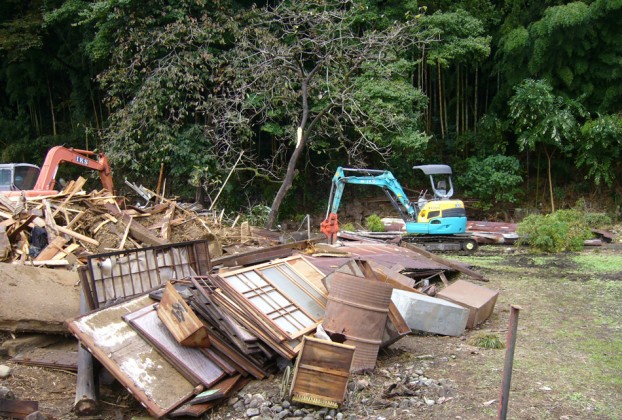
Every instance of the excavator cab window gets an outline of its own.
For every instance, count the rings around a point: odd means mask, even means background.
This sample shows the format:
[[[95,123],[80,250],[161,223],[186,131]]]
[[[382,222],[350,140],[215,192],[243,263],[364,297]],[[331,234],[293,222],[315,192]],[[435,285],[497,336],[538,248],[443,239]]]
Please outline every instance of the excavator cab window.
[[[430,211],[428,214],[428,219],[433,219],[431,218],[439,217],[440,215],[440,211]]]
[[[445,180],[439,180],[437,184],[437,189],[440,194],[444,195],[447,193],[447,189],[446,182]]]
[[[31,166],[17,166],[15,169],[15,176],[14,183],[15,187],[19,190],[32,190],[34,187],[39,173],[39,169]]]
[[[0,191],[7,191],[11,190],[12,185],[11,174],[12,173],[11,169],[5,168],[0,168]]]

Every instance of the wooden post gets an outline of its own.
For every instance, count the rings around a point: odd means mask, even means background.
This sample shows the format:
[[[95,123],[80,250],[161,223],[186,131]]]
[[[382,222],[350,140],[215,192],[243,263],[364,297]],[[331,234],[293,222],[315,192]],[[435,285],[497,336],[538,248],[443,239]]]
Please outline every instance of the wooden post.
[[[99,410],[97,392],[98,388],[95,380],[93,358],[90,352],[79,344],[78,347],[78,369],[76,385],[76,395],[74,403],[74,411],[77,416],[88,416],[96,414]],[[89,310],[83,289],[81,289],[80,296],[80,314],[86,314]],[[86,281],[84,272],[80,272],[81,281]]]
[[[161,164],[158,181],[156,190],[156,194],[159,195],[162,182],[164,166],[164,161],[162,161]]]

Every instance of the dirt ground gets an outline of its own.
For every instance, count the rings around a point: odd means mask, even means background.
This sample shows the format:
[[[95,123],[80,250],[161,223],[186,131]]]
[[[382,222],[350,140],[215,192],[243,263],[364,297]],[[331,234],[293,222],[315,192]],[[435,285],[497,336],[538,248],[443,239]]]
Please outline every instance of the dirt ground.
[[[617,419],[622,418],[622,284],[622,251],[613,247],[591,248],[579,253],[552,255],[533,254],[523,249],[500,247],[482,247],[476,255],[465,257],[454,257],[470,264],[489,279],[488,283],[473,282],[501,291],[493,315],[478,329],[495,333],[505,342],[510,304],[521,307],[508,413],[508,419]],[[438,418],[471,419],[496,418],[505,351],[482,349],[468,345],[468,339],[478,331],[467,331],[463,337],[446,337],[427,335],[409,335],[380,353],[376,369],[370,374],[352,376],[351,382],[368,384],[361,390],[349,390],[346,401],[339,411],[347,418]],[[12,375],[0,383],[14,392],[17,398],[38,400],[41,411],[57,419],[76,418],[71,412],[75,394],[75,373],[18,365],[0,357],[0,363],[14,367]],[[447,391],[442,399],[436,395],[434,404],[403,404],[407,396],[389,395],[385,392],[404,379],[405,372],[417,371],[444,384]],[[148,415],[128,392],[116,384],[101,386],[102,415],[97,418],[120,419]],[[282,376],[276,375],[268,379],[250,383],[241,393],[261,393],[268,399],[278,402]],[[209,418],[245,418],[244,413],[236,413],[226,403],[209,414]]]

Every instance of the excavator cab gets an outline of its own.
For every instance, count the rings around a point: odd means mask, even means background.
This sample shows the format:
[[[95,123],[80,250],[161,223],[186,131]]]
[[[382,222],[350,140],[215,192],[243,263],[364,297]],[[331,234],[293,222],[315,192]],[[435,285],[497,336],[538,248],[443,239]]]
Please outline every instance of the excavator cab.
[[[433,164],[429,165],[424,165],[414,166],[413,169],[418,169],[428,176],[430,181],[435,200],[440,200],[452,198],[454,192],[453,187],[452,178],[451,180],[452,171],[450,166],[441,164]],[[447,190],[447,186],[449,186],[449,190]]]
[[[0,164],[0,191],[23,191],[32,190],[37,180],[40,170],[38,166],[25,163],[10,163],[8,164]]]

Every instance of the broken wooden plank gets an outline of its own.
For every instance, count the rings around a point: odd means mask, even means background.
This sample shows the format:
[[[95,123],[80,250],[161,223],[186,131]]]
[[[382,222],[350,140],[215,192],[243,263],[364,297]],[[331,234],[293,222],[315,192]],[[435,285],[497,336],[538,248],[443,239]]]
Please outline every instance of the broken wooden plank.
[[[58,232],[71,236],[74,238],[84,242],[89,243],[98,247],[100,243],[96,240],[87,236],[73,231],[62,226],[56,226]]]
[[[61,236],[57,237],[44,248],[34,260],[36,262],[44,261],[53,259],[53,258],[58,252],[62,250],[63,246],[67,243],[66,239]]]
[[[119,250],[123,250],[125,245],[126,239],[127,241],[129,231],[130,231],[133,220],[133,218],[134,217],[130,216],[125,230],[119,245],[118,248]]]
[[[86,213],[85,211],[81,211],[65,226],[68,228],[72,228]]]
[[[56,267],[66,266],[70,265],[69,261],[65,259],[61,259],[57,260],[53,260],[31,261],[24,261],[24,265],[39,267],[45,266]]]
[[[52,215],[52,217],[56,216],[60,210],[64,208],[65,206],[72,198],[78,191],[80,191],[86,182],[86,179],[81,176],[74,183],[70,193],[67,196],[60,205],[54,212]],[[64,189],[68,191],[68,188]]]
[[[12,230],[8,234],[8,235],[11,240],[15,240],[17,236],[21,232],[25,230],[28,226],[35,218],[36,216],[32,215],[28,215],[26,218],[18,221],[17,226],[13,225],[14,226]]]
[[[25,365],[44,367],[54,369],[59,369],[73,371],[77,371],[77,365],[78,353],[75,351],[69,351],[64,349],[46,348],[33,348],[22,351],[11,359],[11,361],[17,363]]]
[[[170,235],[170,223],[175,210],[175,206],[174,205],[170,205],[168,210],[166,212],[163,219],[163,223],[160,236],[165,239],[168,240]]]

